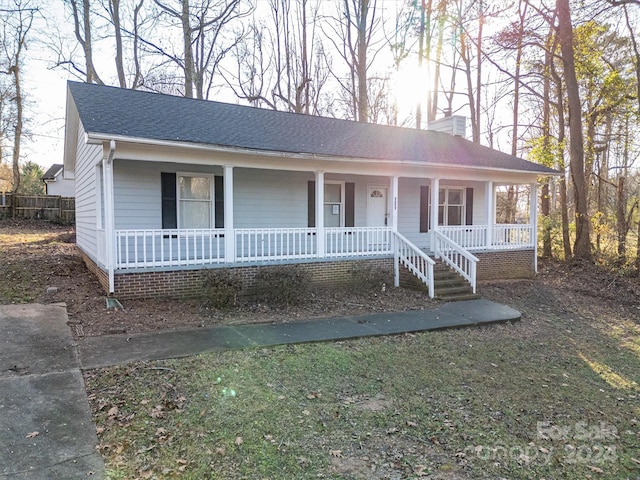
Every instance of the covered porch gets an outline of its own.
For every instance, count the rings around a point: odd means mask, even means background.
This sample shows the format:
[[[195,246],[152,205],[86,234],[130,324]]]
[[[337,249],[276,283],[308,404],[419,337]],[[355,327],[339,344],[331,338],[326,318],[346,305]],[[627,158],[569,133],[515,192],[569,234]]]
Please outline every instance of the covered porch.
[[[474,179],[359,175],[354,172],[294,172],[266,170],[228,165],[208,167],[175,165],[159,167],[146,161],[132,168],[131,162],[115,161],[114,172],[104,171],[101,189],[104,205],[104,227],[97,230],[98,257],[109,275],[111,286],[115,274],[169,270],[262,265],[376,258],[394,258],[395,284],[399,285],[399,272],[401,264],[427,286],[432,297],[434,259],[440,259],[466,279],[475,291],[478,258],[473,254],[479,252],[525,249],[535,249],[535,223],[519,224],[495,224],[495,187],[493,181],[478,182]],[[131,228],[132,224],[143,223],[126,200],[128,188],[138,188],[129,176],[142,175],[159,179],[149,189],[162,194],[162,210],[149,213],[148,225],[161,224],[162,228]],[[173,219],[166,213],[167,197],[164,170],[172,170],[174,208]],[[529,218],[535,222],[536,184],[529,184],[531,195]],[[475,200],[470,196],[444,196],[466,190],[476,191]],[[276,197],[274,190],[288,188],[292,194],[287,198]],[[258,203],[272,197],[269,209]],[[269,219],[263,213],[271,211]]]

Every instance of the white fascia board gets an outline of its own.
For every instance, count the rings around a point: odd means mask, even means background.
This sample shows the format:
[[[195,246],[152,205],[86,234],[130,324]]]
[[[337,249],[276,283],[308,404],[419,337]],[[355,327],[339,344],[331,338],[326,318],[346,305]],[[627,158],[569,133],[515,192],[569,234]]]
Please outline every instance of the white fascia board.
[[[116,156],[123,159],[145,161],[212,165],[212,154],[216,154],[216,165],[232,164],[236,167],[302,171],[316,172],[321,162],[323,170],[334,173],[353,174],[363,174],[363,166],[367,166],[366,175],[397,175],[402,177],[411,176],[423,178],[432,178],[436,176],[441,178],[520,183],[534,183],[533,178],[552,176],[557,174],[529,171],[487,167],[475,167],[436,163],[425,163],[413,161],[392,161],[377,159],[349,157],[342,157],[305,153],[281,152],[175,141],[148,139],[105,134],[86,133],[87,143],[100,144],[113,140],[117,142],[119,151]],[[143,150],[149,146],[163,149],[150,155]],[[178,150],[188,150],[190,155],[177,155]],[[265,158],[271,159],[269,164],[264,163]]]

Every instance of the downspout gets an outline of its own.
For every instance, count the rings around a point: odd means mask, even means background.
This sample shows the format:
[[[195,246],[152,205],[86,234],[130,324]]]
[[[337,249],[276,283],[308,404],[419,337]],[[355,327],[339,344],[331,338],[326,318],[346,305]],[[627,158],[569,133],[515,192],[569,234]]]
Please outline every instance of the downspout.
[[[115,152],[116,144],[114,140],[110,140],[109,145],[109,153],[103,161],[104,170],[105,218],[106,254],[106,258],[109,286],[109,295],[115,293],[115,241],[114,202],[113,179],[113,161]]]

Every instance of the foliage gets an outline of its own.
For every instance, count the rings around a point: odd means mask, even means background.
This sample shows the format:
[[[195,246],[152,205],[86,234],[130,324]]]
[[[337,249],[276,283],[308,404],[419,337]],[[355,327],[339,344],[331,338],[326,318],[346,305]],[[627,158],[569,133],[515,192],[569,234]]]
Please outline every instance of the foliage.
[[[379,266],[371,264],[370,262],[355,262],[350,270],[351,278],[351,288],[355,291],[361,292],[385,290],[393,285],[393,274],[389,269],[385,269]]]
[[[257,299],[271,305],[295,305],[303,301],[308,291],[310,284],[309,272],[305,268],[300,265],[278,265],[258,268],[255,278],[255,285],[254,289]]]
[[[213,269],[203,270],[202,275],[203,292],[204,302],[216,308],[228,308],[236,305],[238,295],[241,291],[243,286],[242,277],[236,270],[223,268],[225,269]]]
[[[21,167],[21,178],[18,193],[25,195],[45,195],[45,187],[44,183],[41,179],[44,174],[43,169],[36,163],[29,161]]]

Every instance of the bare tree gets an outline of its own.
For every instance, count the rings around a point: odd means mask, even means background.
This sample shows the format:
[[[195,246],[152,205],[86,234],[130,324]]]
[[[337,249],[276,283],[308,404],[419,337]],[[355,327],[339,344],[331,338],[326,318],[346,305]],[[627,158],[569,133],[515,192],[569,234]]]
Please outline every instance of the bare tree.
[[[340,74],[334,71],[333,74],[345,94],[349,96],[351,114],[355,120],[362,122],[369,122],[369,102],[368,81],[371,66],[384,40],[377,41],[375,37],[381,21],[377,14],[377,0],[340,0],[338,16],[327,18],[325,34],[343,60],[348,69],[347,80]]]
[[[245,40],[236,47],[235,52],[237,71],[235,75],[225,71],[225,78],[229,86],[239,98],[245,99],[256,105],[265,105],[272,109],[309,114],[317,114],[323,109],[320,105],[322,92],[329,74],[323,46],[316,32],[319,16],[320,0],[269,0],[270,16],[259,20],[255,19]]]
[[[93,41],[92,37],[93,23],[91,16],[91,9],[90,0],[65,0],[70,7],[72,12],[74,24],[74,31],[77,42],[82,48],[85,62],[84,73],[86,82],[91,83],[104,84],[97,72],[94,64],[93,55]],[[72,60],[68,60],[63,63],[68,63]],[[73,65],[77,70],[80,67]]]
[[[234,22],[250,14],[254,8],[252,2],[247,0],[199,0],[196,5],[191,5],[189,0],[178,0],[174,2],[154,0],[155,5],[160,9],[160,15],[166,19],[168,28],[179,29],[183,48],[177,52],[162,46],[159,40],[150,38],[141,39],[151,51],[164,57],[175,64],[184,74],[184,95],[188,97],[207,98],[212,87],[214,75],[221,61],[243,36],[243,32],[233,32],[230,27]]]
[[[11,77],[12,91],[13,96],[12,100],[15,106],[15,124],[13,130],[13,150],[12,154],[13,192],[19,191],[20,183],[20,158],[24,124],[24,96],[22,90],[22,80],[21,71],[24,60],[23,56],[33,22],[38,10],[29,0],[13,0],[12,7],[2,10],[2,43],[7,69],[3,72]]]

